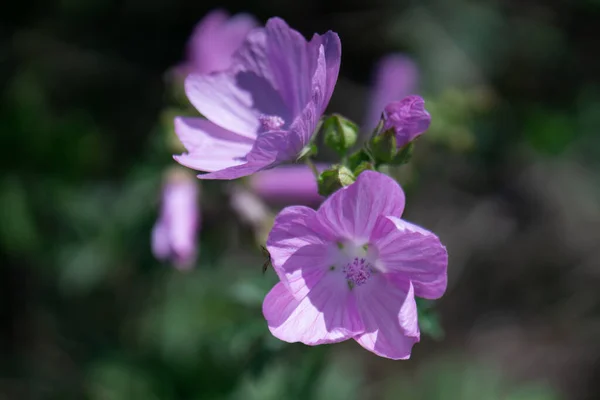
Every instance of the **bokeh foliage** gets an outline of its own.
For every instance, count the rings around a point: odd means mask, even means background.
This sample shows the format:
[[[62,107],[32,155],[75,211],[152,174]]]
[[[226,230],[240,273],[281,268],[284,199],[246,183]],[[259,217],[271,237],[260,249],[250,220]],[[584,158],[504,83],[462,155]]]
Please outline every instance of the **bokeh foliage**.
[[[598,273],[600,153],[600,60],[597,56],[599,2],[439,1],[423,2],[305,1],[286,4],[263,0],[214,4],[184,1],[116,2],[96,0],[18,3],[1,14],[0,148],[4,150],[0,183],[0,307],[5,323],[0,333],[0,397],[10,399],[388,399],[503,399],[520,400],[593,399],[598,397],[599,318]],[[424,337],[408,363],[380,360],[353,343],[316,347],[284,344],[271,337],[259,310],[264,296],[276,279],[273,273],[261,274],[262,257],[249,229],[228,206],[226,185],[210,182],[203,186],[203,223],[198,266],[187,274],[155,261],[150,252],[150,232],[157,214],[162,174],[172,163],[172,133],[166,121],[180,108],[167,70],[183,59],[184,44],[194,24],[214,6],[250,11],[262,19],[279,14],[305,34],[332,29],[340,33],[344,49],[341,78],[329,109],[360,122],[364,112],[372,64],[385,53],[399,50],[414,57],[421,69],[421,93],[433,118],[431,130],[419,140],[411,164],[390,171],[407,189],[407,218],[439,233],[450,253],[450,285],[446,297],[436,304],[442,326],[423,309],[421,324],[438,333],[438,342]]]

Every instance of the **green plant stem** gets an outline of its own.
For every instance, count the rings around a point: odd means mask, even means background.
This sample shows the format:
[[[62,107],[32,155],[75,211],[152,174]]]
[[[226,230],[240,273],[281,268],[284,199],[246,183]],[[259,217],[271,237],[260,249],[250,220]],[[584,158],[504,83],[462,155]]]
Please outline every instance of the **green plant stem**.
[[[320,174],[316,167],[310,158],[307,157],[305,160],[306,165],[310,168],[314,175],[317,180]]]

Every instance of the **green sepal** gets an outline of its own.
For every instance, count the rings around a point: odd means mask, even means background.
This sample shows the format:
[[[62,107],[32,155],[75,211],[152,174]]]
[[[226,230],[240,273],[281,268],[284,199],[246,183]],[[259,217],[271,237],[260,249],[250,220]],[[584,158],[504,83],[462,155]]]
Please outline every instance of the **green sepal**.
[[[323,196],[328,196],[341,188],[352,184],[356,178],[352,171],[347,167],[340,165],[335,165],[321,173],[318,178],[318,193]]]

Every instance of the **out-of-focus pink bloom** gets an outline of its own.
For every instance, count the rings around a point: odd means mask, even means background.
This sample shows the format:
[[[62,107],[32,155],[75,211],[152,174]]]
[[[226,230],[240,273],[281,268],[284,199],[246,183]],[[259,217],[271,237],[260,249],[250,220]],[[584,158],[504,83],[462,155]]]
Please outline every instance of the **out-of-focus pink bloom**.
[[[373,85],[367,111],[364,128],[370,131],[376,127],[381,117],[384,107],[390,103],[401,99],[416,92],[418,85],[419,75],[417,67],[411,59],[401,54],[390,54],[381,59],[375,69]]]
[[[175,131],[188,152],[174,157],[180,164],[196,170],[209,172],[198,176],[202,179],[236,179],[295,159],[304,146],[308,144],[331,97],[338,75],[341,57],[341,44],[337,34],[330,32],[320,35],[315,34],[308,43],[300,33],[292,29],[281,18],[270,18],[265,27],[252,30],[239,50],[234,56],[231,67],[225,71],[211,74],[190,74],[185,80],[185,88],[188,99],[206,119],[178,117],[175,121]]]
[[[287,207],[278,214],[267,241],[273,267],[281,281],[267,294],[263,304],[263,312],[273,336],[285,341],[316,345],[354,339],[362,346],[380,356],[395,359],[406,359],[410,357],[412,347],[420,338],[415,296],[431,299],[439,298],[445,292],[447,284],[447,251],[433,233],[401,219],[405,203],[405,196],[398,183],[386,175],[372,171],[365,171],[358,176],[356,182],[339,190],[322,203],[318,211],[302,206]]]
[[[317,182],[312,170],[305,165],[300,164],[298,165],[292,165],[282,166],[278,168],[259,172],[250,177],[250,186],[254,192],[267,202],[274,204],[283,205],[298,204],[311,206],[320,204],[324,199],[318,192]],[[328,167],[325,164],[316,166],[320,173]]]
[[[152,251],[156,258],[163,261],[170,260],[178,269],[189,269],[193,267],[197,257],[197,233],[200,221],[199,212],[199,187],[197,181],[185,171],[178,170],[168,172],[163,188],[161,209],[159,217],[152,231]]]
[[[230,189],[230,204],[233,209],[237,213],[241,220],[259,230],[272,217],[269,209],[257,195],[250,191],[239,186],[235,186]]]
[[[425,110],[424,101],[420,96],[412,95],[399,101],[393,102],[386,106],[383,113],[383,122],[384,120],[383,131],[393,129],[395,134],[397,146],[399,148],[404,146],[426,131],[430,127],[431,118],[430,114]]]
[[[186,76],[188,73],[205,74],[224,70],[230,67],[233,55],[239,49],[249,32],[259,24],[250,14],[239,14],[231,16],[223,10],[214,10],[206,15],[196,26],[187,45],[187,59],[181,70]]]

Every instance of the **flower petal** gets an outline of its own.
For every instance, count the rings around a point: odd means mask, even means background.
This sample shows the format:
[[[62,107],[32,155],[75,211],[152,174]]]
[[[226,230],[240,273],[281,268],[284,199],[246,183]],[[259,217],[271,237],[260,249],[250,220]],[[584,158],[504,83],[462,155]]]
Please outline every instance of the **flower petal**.
[[[267,248],[270,254],[273,267],[283,283],[297,299],[302,299],[315,284],[320,281],[334,262],[335,255],[332,244],[324,240],[319,230],[320,226],[316,218],[316,212],[311,208],[300,206],[292,206],[284,209],[277,215],[272,229],[267,240]]]
[[[249,33],[244,43],[234,57],[231,69],[226,71],[207,75],[190,74],[185,81],[186,93],[191,102],[200,113],[219,126],[249,138],[256,138],[261,126],[259,117],[263,115],[280,117],[289,124],[293,118],[277,90],[277,86],[275,82],[266,52],[267,36],[264,29],[255,29]]]
[[[310,59],[318,57],[318,52],[314,51],[310,55],[308,43],[300,33],[292,29],[280,18],[272,18],[267,21],[266,28],[267,38],[267,52],[275,82],[284,101],[288,106],[293,115],[299,115],[311,98],[311,81],[313,73],[310,69],[311,65],[316,69],[316,62]]]
[[[399,184],[384,174],[372,171],[363,171],[353,184],[337,191],[322,204],[317,213],[318,220],[328,231],[330,240],[348,240],[363,244],[367,243],[379,215],[390,215],[401,216],[405,206],[405,196]]]
[[[240,159],[241,164],[232,166],[221,170],[197,176],[201,179],[234,179],[249,175],[262,170],[271,168],[277,165],[283,161],[289,160],[291,154],[295,155],[302,146],[299,142],[299,138],[285,131],[273,131],[260,134],[252,148],[241,161]]]
[[[408,281],[388,279],[384,274],[379,274],[373,277],[366,290],[356,290],[357,301],[360,314],[365,326],[365,333],[356,337],[355,340],[364,348],[382,357],[393,359],[409,359],[413,345],[420,340],[417,311],[412,284]]]
[[[180,140],[189,153],[187,153],[174,157],[179,163],[193,169],[204,171],[214,171],[243,164],[244,158],[252,148],[252,141],[248,139],[226,130],[206,120],[199,118],[189,118],[179,117],[175,119],[175,130]]]
[[[318,105],[320,114],[324,112],[332,96],[338,77],[341,60],[341,43],[338,35],[331,31],[329,31],[323,35],[315,34],[308,45],[319,50],[321,47],[324,55],[325,75],[326,73],[323,95],[319,104]],[[311,71],[314,70],[316,71],[316,67],[311,66]],[[313,62],[318,61],[318,57],[313,60]],[[315,75],[313,75],[313,83],[315,79]],[[319,54],[320,50],[316,52]]]
[[[364,327],[357,310],[355,298],[348,289],[345,282],[332,274],[321,280],[303,299],[297,300],[282,283],[278,283],[266,296],[263,305],[263,314],[273,335],[281,340],[292,343],[299,342],[309,345],[314,345],[344,341],[364,332]]]
[[[410,280],[413,285],[416,296],[431,299],[436,299],[442,296],[447,286],[447,271],[448,257],[446,249],[436,235],[422,228],[398,218],[391,216],[381,216],[378,221],[373,231],[370,242],[378,249],[378,268],[388,273],[396,274]]]

